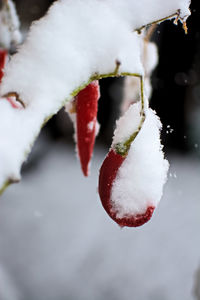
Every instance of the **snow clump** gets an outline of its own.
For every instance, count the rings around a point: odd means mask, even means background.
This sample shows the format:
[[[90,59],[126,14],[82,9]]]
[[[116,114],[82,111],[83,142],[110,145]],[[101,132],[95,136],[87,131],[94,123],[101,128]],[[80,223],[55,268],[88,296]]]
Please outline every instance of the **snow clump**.
[[[146,112],[146,118],[138,135],[132,143],[127,156],[119,169],[116,177],[113,183],[111,194],[111,198],[112,208],[114,212],[117,212],[117,218],[122,218],[126,216],[142,214],[145,213],[148,207],[156,207],[162,197],[163,187],[166,181],[169,164],[167,160],[165,160],[160,141],[161,122],[154,112],[149,107]],[[126,124],[131,124],[133,120],[132,128],[136,127],[140,118],[140,111],[138,103],[132,105],[124,116],[118,122],[114,140],[115,142],[121,140],[124,133],[119,131],[122,126],[124,131],[131,132],[131,125],[126,128]]]

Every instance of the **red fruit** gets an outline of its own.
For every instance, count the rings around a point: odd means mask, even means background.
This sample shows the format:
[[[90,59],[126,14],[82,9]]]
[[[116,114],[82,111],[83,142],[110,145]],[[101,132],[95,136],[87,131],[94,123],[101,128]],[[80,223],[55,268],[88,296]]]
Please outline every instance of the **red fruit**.
[[[0,49],[0,83],[4,74],[3,70],[5,66],[7,55],[7,51],[5,50]]]
[[[141,214],[133,215],[128,215],[121,218],[117,218],[117,211],[114,211],[111,200],[111,194],[113,183],[117,175],[118,171],[126,157],[116,153],[113,149],[111,149],[105,159],[100,170],[99,181],[99,193],[102,204],[104,208],[110,217],[117,223],[122,227],[126,226],[129,227],[135,227],[140,226],[147,222],[151,217],[154,211],[155,207],[151,206],[148,207],[145,213]]]
[[[88,176],[89,163],[92,156],[95,139],[96,133],[97,112],[98,106],[98,100],[100,96],[99,87],[99,81],[94,81],[76,95],[76,108],[77,118],[76,116],[77,143],[78,153],[81,165],[82,170],[85,176]]]

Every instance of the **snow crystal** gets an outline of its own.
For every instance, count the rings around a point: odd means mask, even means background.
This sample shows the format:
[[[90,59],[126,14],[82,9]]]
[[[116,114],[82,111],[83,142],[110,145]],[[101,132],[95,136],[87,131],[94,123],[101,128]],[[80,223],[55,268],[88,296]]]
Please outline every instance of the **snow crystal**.
[[[117,212],[117,217],[121,218],[127,215],[134,215],[144,213],[149,206],[156,207],[162,195],[163,186],[167,178],[168,164],[167,159],[165,161],[160,142],[160,134],[161,124],[155,113],[150,109],[148,109],[145,121],[139,133],[133,142],[127,156],[119,170],[116,178],[113,184],[111,198],[113,210]],[[133,104],[126,114],[126,119],[133,120],[139,120],[139,110],[137,104]],[[123,122],[119,120],[118,122],[118,126]]]

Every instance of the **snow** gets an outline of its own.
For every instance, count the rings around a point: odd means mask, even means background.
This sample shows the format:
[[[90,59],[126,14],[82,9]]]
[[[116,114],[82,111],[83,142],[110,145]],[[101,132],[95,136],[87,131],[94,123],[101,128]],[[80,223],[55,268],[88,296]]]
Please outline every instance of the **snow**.
[[[27,140],[29,140],[30,132],[30,128],[33,128],[36,121],[34,115],[30,109],[14,109],[8,101],[4,99],[0,99],[0,111],[4,113],[4,118],[2,115],[1,121],[0,134],[1,138],[0,149],[0,159],[1,163],[0,172],[0,187],[4,184],[6,178],[7,180],[18,181],[20,180],[20,167],[24,160],[26,156],[26,151],[29,152],[32,144],[27,145]],[[39,114],[38,115],[37,120],[41,122],[43,120]]]
[[[0,46],[3,48],[9,49],[10,48],[12,43],[17,44],[21,43],[22,39],[22,36],[19,30],[20,24],[18,16],[16,10],[15,5],[12,0],[7,0],[3,5],[2,3],[2,8],[0,11]]]
[[[99,133],[100,129],[100,125],[98,121],[99,120],[96,120],[95,129],[95,135],[96,137]]]
[[[159,119],[151,109],[146,110],[146,118],[140,131],[132,143],[127,156],[119,169],[115,180],[112,186],[111,196],[112,210],[117,213],[117,218],[122,218],[127,215],[135,215],[145,213],[149,206],[156,207],[162,197],[163,187],[166,181],[168,169],[169,166],[167,160],[164,159],[164,155],[162,151],[162,147],[160,143],[160,134],[161,124]],[[113,143],[113,148],[116,141],[120,140],[124,133],[120,132],[123,126],[123,131],[132,133],[136,131],[130,128],[136,124],[135,128],[137,128],[140,117],[140,112],[138,103],[132,105],[124,116],[118,121],[115,139]],[[126,127],[126,122],[130,126]]]
[[[102,24],[100,17],[104,13],[103,6],[100,5],[99,14],[93,15],[95,7],[92,5],[85,9],[83,2],[70,3],[65,1],[61,1],[56,3],[44,19],[34,24],[27,40],[18,53],[13,58],[7,67],[1,87],[1,94],[4,95],[11,91],[15,91],[19,94],[20,98],[25,104],[26,108],[23,112],[13,111],[12,108],[2,106],[0,112],[1,114],[0,123],[2,131],[1,140],[6,142],[7,146],[4,151],[0,156],[4,156],[4,162],[1,166],[0,179],[0,186],[2,186],[8,177],[19,177],[20,166],[24,160],[24,153],[30,152],[30,146],[40,130],[40,128],[46,118],[58,111],[62,104],[64,99],[69,98],[72,91],[87,81],[94,72],[105,73],[113,72],[115,68],[115,61],[117,58],[121,60],[123,68],[128,71],[142,72],[138,59],[139,55],[138,36],[128,31],[126,27],[122,23],[121,30],[117,31],[118,19],[113,17],[111,12],[104,16],[105,23]],[[12,125],[5,126],[5,116],[7,120],[12,120]],[[130,42],[128,52],[123,53],[128,42]],[[7,162],[15,161],[14,165],[9,164],[11,168],[7,168]],[[15,140],[17,139],[17,144],[13,148],[13,135]],[[92,18],[91,22],[85,22],[88,17]],[[79,18],[77,18],[77,8],[79,12]],[[127,66],[130,60],[130,70]],[[113,40],[109,39],[113,34]],[[111,23],[109,28],[109,18]],[[127,61],[125,58],[128,53]],[[94,29],[90,30],[93,25]],[[54,40],[52,45],[52,37]]]
[[[132,28],[139,28],[146,24],[151,23],[154,19],[154,21],[162,19],[175,13],[180,9],[180,17],[184,19],[190,14],[189,6],[190,4],[190,0],[170,0],[166,1],[160,0],[154,0],[152,3],[148,0],[135,1],[131,0],[127,0],[126,2],[119,0],[108,0],[108,2],[112,8],[119,15],[127,20],[127,23],[131,24]]]
[[[25,42],[7,65],[0,89],[1,96],[11,92],[16,92],[26,108],[22,111],[15,110],[1,103],[0,112],[0,139],[7,147],[1,146],[0,156],[3,161],[0,172],[0,187],[10,178],[19,178],[20,167],[46,119],[57,112],[72,96],[72,92],[87,82],[93,74],[106,74],[114,72],[116,65],[116,61],[120,61],[119,73],[124,72],[143,74],[143,67],[140,59],[141,49],[141,36],[133,31],[142,25],[175,12],[180,8],[182,16],[189,13],[188,8],[189,2],[185,0],[167,1],[155,0],[154,5],[150,5],[148,0],[139,1],[109,0],[104,1],[94,0],[61,0],[54,3],[45,17],[33,24]]]
[[[178,174],[176,179],[170,177],[165,187],[164,196],[150,223],[139,228],[132,229],[126,228],[121,230],[105,213],[98,198],[97,187],[99,166],[103,160],[108,149],[97,144],[91,169],[93,176],[86,179],[81,174],[79,165],[75,158],[73,144],[66,144],[45,142],[41,137],[36,144],[32,159],[39,154],[41,158],[34,167],[24,174],[21,183],[11,186],[1,198],[0,217],[0,264],[3,264],[4,270],[9,276],[10,290],[13,284],[21,294],[20,299],[11,298],[11,300],[60,300],[66,299],[79,300],[100,300],[104,299],[115,300],[128,300],[132,299],[147,300],[194,300],[193,294],[197,269],[200,264],[200,241],[199,237],[200,221],[199,183],[200,177],[200,162],[197,157],[172,153],[168,156],[170,160],[170,172]],[[1,283],[0,295],[6,294],[8,286]],[[43,217],[39,218],[35,217],[35,211],[42,213]]]
[[[93,131],[94,128],[96,124],[96,117],[95,119],[88,123],[87,127],[88,129],[88,131]]]

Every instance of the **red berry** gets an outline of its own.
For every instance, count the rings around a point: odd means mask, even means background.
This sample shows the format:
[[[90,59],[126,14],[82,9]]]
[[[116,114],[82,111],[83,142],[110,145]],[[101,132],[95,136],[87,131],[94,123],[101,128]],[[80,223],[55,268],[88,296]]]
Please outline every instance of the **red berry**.
[[[147,222],[151,217],[154,211],[155,207],[151,206],[147,207],[145,213],[134,215],[128,215],[121,218],[117,217],[118,212],[114,210],[111,200],[111,193],[114,181],[117,175],[118,171],[126,157],[116,153],[113,149],[111,149],[105,159],[100,170],[99,181],[99,193],[102,204],[104,208],[110,217],[117,223],[122,227],[126,226],[129,227],[135,227],[140,226]]]
[[[98,100],[100,96],[99,85],[98,81],[94,81],[76,95],[76,108],[77,118],[76,116],[77,143],[78,153],[82,169],[85,176],[88,176],[89,163],[91,159],[95,140],[96,132],[97,113],[98,105]]]

